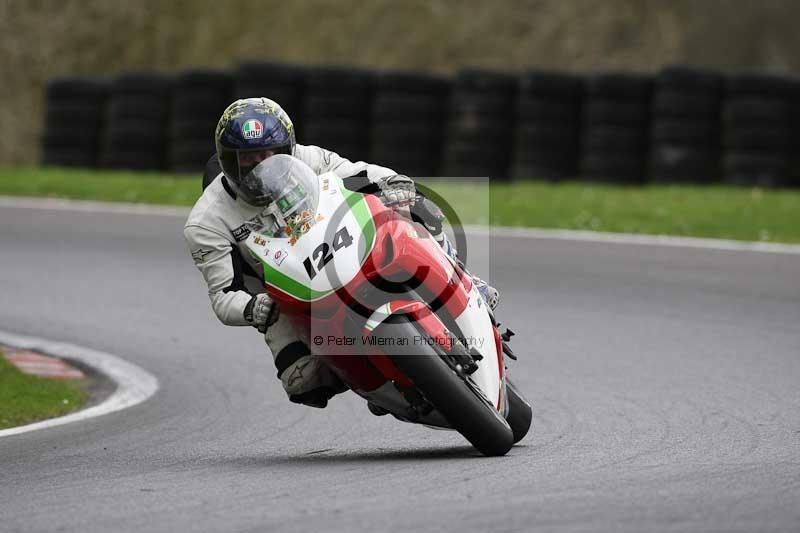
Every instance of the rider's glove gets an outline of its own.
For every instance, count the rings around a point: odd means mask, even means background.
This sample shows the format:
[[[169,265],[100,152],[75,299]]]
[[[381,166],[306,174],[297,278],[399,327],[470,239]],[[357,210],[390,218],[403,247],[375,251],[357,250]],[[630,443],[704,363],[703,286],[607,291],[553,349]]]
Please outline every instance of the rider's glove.
[[[246,306],[244,312],[244,316],[245,320],[258,329],[259,332],[265,333],[268,328],[276,322],[279,316],[278,304],[267,295],[263,293],[253,296]]]
[[[407,176],[398,174],[386,177],[380,179],[377,184],[382,193],[382,200],[385,206],[413,206],[416,198],[416,193],[414,181]]]

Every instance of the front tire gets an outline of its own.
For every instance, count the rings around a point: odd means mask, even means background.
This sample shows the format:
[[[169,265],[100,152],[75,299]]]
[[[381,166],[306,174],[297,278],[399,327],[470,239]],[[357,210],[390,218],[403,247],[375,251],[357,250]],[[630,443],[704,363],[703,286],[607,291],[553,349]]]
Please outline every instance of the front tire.
[[[410,379],[423,395],[445,418],[461,434],[481,453],[488,456],[500,456],[506,454],[514,445],[514,434],[509,424],[493,406],[471,389],[464,378],[452,368],[445,359],[446,354],[437,343],[430,342],[421,342],[411,347],[384,345],[383,349],[392,360],[396,367]],[[406,317],[400,316],[400,320],[382,323],[375,331],[374,335],[390,339],[429,339],[427,335]]]
[[[532,410],[531,406],[521,393],[516,385],[507,376],[506,383],[508,410],[506,418],[513,432],[515,444],[524,438],[530,429],[532,418]]]

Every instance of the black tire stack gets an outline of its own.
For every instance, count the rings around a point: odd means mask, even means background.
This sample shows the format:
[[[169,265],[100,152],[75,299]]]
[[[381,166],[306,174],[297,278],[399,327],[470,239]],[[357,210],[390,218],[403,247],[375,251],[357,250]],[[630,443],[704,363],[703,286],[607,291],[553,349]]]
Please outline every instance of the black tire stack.
[[[797,173],[798,130],[796,117],[800,100],[800,83],[796,79],[769,75],[743,74],[730,77],[726,87],[727,94],[723,112],[724,180],[729,184],[767,186],[788,186],[800,184]]]
[[[517,84],[517,77],[507,73],[476,69],[466,69],[459,72],[455,78],[450,103],[443,155],[443,174],[456,177],[473,176],[505,180],[510,177],[511,145],[515,129],[514,112]]]
[[[300,131],[302,127],[302,119],[301,115],[306,68],[301,66],[272,62],[245,62],[240,63],[235,73],[234,93],[233,99],[257,97],[266,97],[278,103],[287,113],[292,121],[296,131]]]
[[[585,180],[627,183],[640,183],[646,180],[646,165],[649,141],[648,136],[652,77],[630,73],[604,73],[588,77],[583,112],[582,153],[580,165],[581,174]]]
[[[369,149],[372,73],[364,70],[349,68],[327,67],[319,67],[307,70],[302,113],[302,128],[297,128],[297,141],[302,144],[316,145],[335,152],[353,161],[368,159]]]
[[[214,133],[216,125],[223,111],[232,102],[233,86],[233,75],[226,71],[203,69],[194,69],[182,72],[177,77],[172,95],[171,110],[169,125],[169,169],[178,172],[199,172],[203,170],[208,159],[215,152]]]
[[[167,124],[169,116],[173,78],[169,76],[151,72],[134,72],[120,75],[112,82],[111,93],[107,106],[106,123],[99,163],[101,167],[115,169],[144,170],[160,170],[166,168],[167,150]]]
[[[46,109],[41,140],[42,144],[42,164],[47,165],[91,168],[95,166],[102,129],[104,104],[108,94],[108,81],[97,78],[83,77],[66,77],[52,80],[46,85]]]
[[[653,180],[659,182],[689,182],[700,183],[716,181],[720,175],[720,158],[721,112],[723,92],[723,78],[719,73],[678,66],[663,69],[656,78],[652,105],[651,146],[650,157],[650,174]]]
[[[432,75],[394,71],[376,73],[374,85],[375,94],[372,104],[372,123],[370,137],[370,162],[391,168],[397,172],[412,176],[434,176],[438,174],[450,82],[446,78]]]
[[[530,71],[520,76],[518,97],[516,107],[516,126],[513,150],[512,176],[516,179],[543,179],[554,180],[577,176],[580,153],[581,105],[583,93],[583,79],[578,76],[554,72]]]

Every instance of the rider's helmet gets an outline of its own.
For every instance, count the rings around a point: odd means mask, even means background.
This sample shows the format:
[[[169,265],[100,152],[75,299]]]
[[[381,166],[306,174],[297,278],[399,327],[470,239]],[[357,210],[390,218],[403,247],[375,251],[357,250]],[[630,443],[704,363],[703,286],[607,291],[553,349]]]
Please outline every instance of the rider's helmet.
[[[246,202],[252,205],[264,205],[265,199],[253,188],[255,181],[248,178],[253,168],[266,158],[278,154],[293,154],[296,142],[294,130],[291,120],[282,108],[274,101],[263,97],[242,99],[233,102],[223,113],[216,127],[215,140],[217,155],[221,168],[231,187]]]

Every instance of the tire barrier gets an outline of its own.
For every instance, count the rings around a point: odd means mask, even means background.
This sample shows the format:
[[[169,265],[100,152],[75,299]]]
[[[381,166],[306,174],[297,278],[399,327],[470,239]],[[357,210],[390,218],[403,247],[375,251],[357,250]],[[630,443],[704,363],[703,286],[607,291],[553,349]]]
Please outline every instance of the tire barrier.
[[[519,78],[518,95],[516,106],[516,125],[513,143],[512,177],[516,179],[544,179],[553,180],[576,177],[578,170],[581,124],[581,104],[584,87],[582,78],[574,75],[541,71],[530,71]]]
[[[305,75],[305,88],[301,111],[302,129],[297,129],[297,142],[325,147],[351,160],[367,160],[369,155],[369,139],[371,114],[372,72],[353,68],[333,67],[308,68]]]
[[[797,122],[800,99],[800,81],[792,78],[755,74],[739,74],[727,79],[725,104],[723,110],[723,134],[722,139],[724,148],[723,165],[724,181],[730,184],[753,186],[795,186],[800,184],[798,177],[798,133]]]
[[[215,128],[221,114],[230,103],[233,95],[234,78],[231,72],[205,69],[195,69],[182,72],[177,77],[172,94],[169,125],[168,127],[169,169],[176,172],[202,172],[209,157],[215,152],[214,135]]]
[[[213,129],[223,108],[235,98],[265,96],[278,101],[293,118],[299,143],[320,145],[353,160],[367,160],[410,175],[488,176],[495,180],[568,179],[630,183],[711,183],[719,180],[740,186],[800,187],[800,78],[763,74],[722,75],[714,71],[680,66],[667,67],[654,76],[621,72],[597,73],[589,76],[534,70],[517,75],[482,69],[464,69],[452,77],[405,71],[371,71],[341,67],[311,67],[269,62],[243,62],[231,71],[192,68],[172,76],[150,72],[124,73],[110,81],[91,77],[64,77],[47,83],[41,162],[46,165],[200,172],[214,151]]]
[[[646,166],[648,150],[648,130],[650,118],[650,97],[652,89],[652,78],[641,74],[625,73],[602,73],[587,78],[583,110],[580,170],[581,175],[585,180],[627,183],[640,183],[646,180]]]
[[[663,70],[656,76],[652,105],[652,116],[650,158],[650,177],[657,182],[692,182],[699,183],[717,181],[720,176],[720,140],[721,128],[720,115],[723,93],[723,77],[717,73],[684,67],[671,67]]]
[[[103,121],[104,104],[108,95],[109,81],[97,78],[66,77],[52,80],[46,85],[46,106],[43,131],[41,138],[42,152],[41,164],[48,165],[74,167],[96,167],[99,143]]]
[[[507,179],[509,175],[511,148],[514,131],[514,107],[517,84],[515,76],[507,73],[476,69],[467,69],[459,72],[455,78],[450,100],[444,144],[442,172],[447,176],[464,177],[489,177],[497,179]]]
[[[450,89],[450,81],[443,77],[418,73],[395,71],[385,71],[376,73],[374,80],[374,97],[372,103],[369,160],[411,176],[435,176],[439,173],[447,100]]]
[[[167,127],[174,79],[170,76],[152,72],[136,72],[119,75],[112,83],[111,91],[106,110],[105,125],[98,164],[101,168],[138,170],[161,170],[166,168],[167,144]]]

